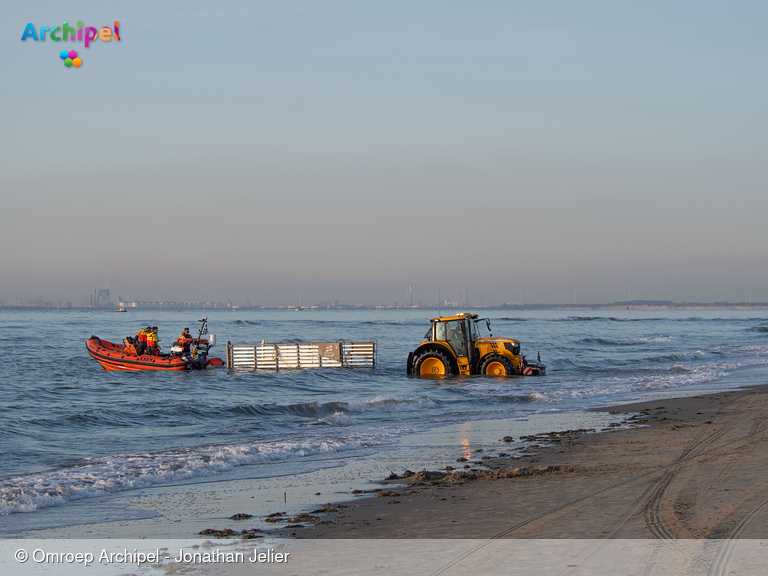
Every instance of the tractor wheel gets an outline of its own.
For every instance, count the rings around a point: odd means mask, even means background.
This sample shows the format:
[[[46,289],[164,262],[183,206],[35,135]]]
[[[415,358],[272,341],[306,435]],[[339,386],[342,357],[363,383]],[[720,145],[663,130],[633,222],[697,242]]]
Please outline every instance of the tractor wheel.
[[[429,350],[424,352],[414,359],[413,367],[413,373],[419,376],[436,377],[448,375],[455,375],[456,372],[450,359],[447,353],[435,350]]]
[[[493,355],[485,358],[480,364],[479,371],[481,375],[500,376],[509,376],[514,374],[514,369],[512,364],[509,359],[499,355]]]

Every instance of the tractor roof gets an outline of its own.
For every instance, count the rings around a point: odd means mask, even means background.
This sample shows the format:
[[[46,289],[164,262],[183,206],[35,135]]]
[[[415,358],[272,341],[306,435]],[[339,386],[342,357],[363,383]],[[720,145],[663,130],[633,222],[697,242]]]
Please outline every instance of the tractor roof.
[[[468,318],[473,319],[477,319],[478,315],[469,313],[460,313],[455,316],[444,317],[432,318],[430,320],[431,322],[438,321],[445,321],[462,320]]]

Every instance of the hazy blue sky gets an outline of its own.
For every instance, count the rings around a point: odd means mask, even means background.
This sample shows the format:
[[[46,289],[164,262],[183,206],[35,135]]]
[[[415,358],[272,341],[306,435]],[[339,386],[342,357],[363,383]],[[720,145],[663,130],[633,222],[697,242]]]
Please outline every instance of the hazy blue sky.
[[[474,304],[496,304],[522,296],[524,302],[573,302],[609,302],[628,298],[715,301],[768,300],[768,161],[768,6],[763,2],[474,1],[386,2],[311,1],[4,3],[1,14],[2,80],[0,84],[0,301],[26,300],[30,294],[82,304],[94,287],[109,284],[114,296],[140,300],[224,300],[274,305],[325,300],[377,303],[403,302],[410,283],[416,300],[459,299],[465,286]],[[99,28],[120,20],[121,42],[66,43],[83,58],[80,69],[66,68],[58,55],[64,43],[19,41],[28,22],[53,28],[65,20]]]

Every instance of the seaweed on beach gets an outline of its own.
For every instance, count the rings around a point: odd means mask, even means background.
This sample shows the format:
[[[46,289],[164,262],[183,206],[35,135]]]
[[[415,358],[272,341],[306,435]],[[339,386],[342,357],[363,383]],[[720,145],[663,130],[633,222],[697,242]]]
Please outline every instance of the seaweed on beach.
[[[263,536],[257,533],[261,533],[262,531],[258,529],[243,530],[240,532],[227,528],[220,530],[208,528],[210,529],[205,529],[199,532],[199,535],[209,535],[218,538],[222,538],[237,537],[247,539],[262,538]]]
[[[331,513],[347,507],[347,505],[326,503],[324,507],[312,511],[311,514],[327,513]]]
[[[462,482],[478,480],[486,480],[486,481],[510,478],[515,478],[535,476],[558,473],[566,473],[575,471],[575,466],[545,465],[537,466],[511,467],[495,470],[480,470],[458,471],[443,477],[443,480],[447,482]]]

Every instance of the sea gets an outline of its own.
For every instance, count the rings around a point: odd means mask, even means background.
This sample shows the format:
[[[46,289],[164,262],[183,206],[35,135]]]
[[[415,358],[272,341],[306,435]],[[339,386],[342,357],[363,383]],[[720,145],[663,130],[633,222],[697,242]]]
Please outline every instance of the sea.
[[[615,416],[589,411],[595,407],[738,388],[768,382],[768,310],[474,310],[489,319],[493,336],[519,339],[528,358],[548,365],[543,377],[452,377],[438,381],[406,376],[406,357],[422,340],[438,310],[135,310],[124,313],[93,309],[1,309],[0,316],[0,538],[31,536],[37,530],[90,521],[88,503],[105,505],[121,495],[158,487],[254,478],[267,483],[279,477],[298,482],[331,468],[337,483],[353,460],[368,462],[367,474],[386,473],[400,455],[412,466],[455,463],[456,451],[440,430],[491,430],[492,439],[512,453],[524,447],[519,435],[591,425],[597,429]],[[376,341],[378,359],[374,369],[321,369],[266,371],[219,368],[188,372],[106,372],[86,353],[85,342],[90,335],[117,342],[148,325],[159,325],[160,346],[166,351],[185,326],[195,334],[204,315],[218,342],[210,354],[225,359],[226,343]],[[114,521],[131,518],[135,511],[110,511]],[[515,441],[501,445],[502,431],[509,430]],[[348,485],[361,485],[365,479],[357,478]]]

